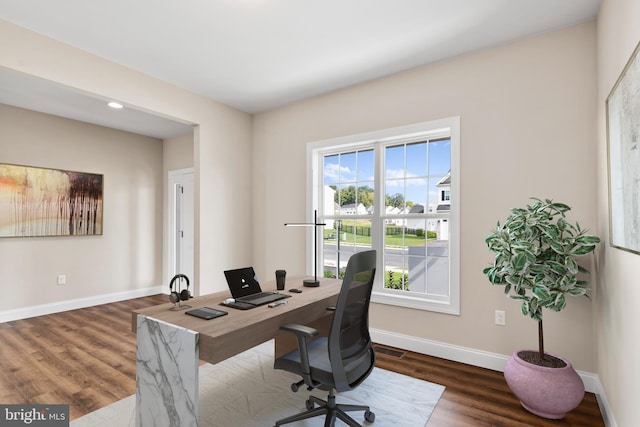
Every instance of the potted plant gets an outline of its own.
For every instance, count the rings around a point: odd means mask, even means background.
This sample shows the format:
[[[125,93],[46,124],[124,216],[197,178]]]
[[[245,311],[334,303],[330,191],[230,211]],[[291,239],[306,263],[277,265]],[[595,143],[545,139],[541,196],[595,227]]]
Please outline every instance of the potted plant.
[[[547,418],[562,418],[566,413],[579,405],[584,395],[584,384],[569,362],[561,357],[546,353],[544,347],[543,322],[543,308],[560,311],[566,307],[566,296],[587,296],[588,282],[580,278],[589,274],[588,270],[577,263],[577,258],[593,252],[600,241],[598,237],[586,234],[586,230],[567,221],[565,215],[571,208],[565,204],[546,200],[534,199],[534,203],[523,208],[514,208],[503,224],[497,223],[497,227],[485,240],[490,250],[495,253],[493,265],[484,269],[484,273],[492,284],[504,286],[505,295],[520,302],[522,313],[538,322],[538,350],[517,350],[508,361],[504,372],[508,385],[528,411]]]

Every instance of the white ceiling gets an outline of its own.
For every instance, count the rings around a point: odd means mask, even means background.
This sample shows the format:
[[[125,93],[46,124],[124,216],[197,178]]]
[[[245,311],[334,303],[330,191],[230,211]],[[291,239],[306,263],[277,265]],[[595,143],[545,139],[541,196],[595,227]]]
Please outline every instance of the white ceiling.
[[[511,42],[532,35],[595,19],[602,0],[187,0],[111,0],[102,2],[82,0],[0,0],[0,18],[76,47],[248,112],[255,113],[462,54]],[[0,96],[7,92],[4,74],[0,74]],[[15,88],[25,89],[14,79]],[[9,103],[7,98],[0,98],[0,102]]]
[[[164,139],[185,134],[192,131],[192,125],[165,118],[153,113],[143,111],[133,108],[128,108],[117,110],[109,108],[106,103],[112,100],[81,92],[76,89],[63,86],[40,78],[9,70],[0,67],[0,103],[6,104],[72,119],[148,136],[160,139]]]

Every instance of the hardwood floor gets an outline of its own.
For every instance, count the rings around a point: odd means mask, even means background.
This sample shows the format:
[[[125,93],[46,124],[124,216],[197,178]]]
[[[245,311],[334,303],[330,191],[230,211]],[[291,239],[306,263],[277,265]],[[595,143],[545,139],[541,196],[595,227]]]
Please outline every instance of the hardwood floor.
[[[134,310],[167,302],[167,295],[158,295],[0,324],[0,403],[7,404],[41,403],[46,404],[69,404],[72,420],[135,393],[135,336],[130,330],[130,312]],[[594,395],[588,393],[580,406],[562,420],[554,421],[542,419],[524,411],[509,390],[501,373],[393,348],[378,345],[377,365],[383,368],[444,385],[446,389],[429,422],[428,427],[535,426],[605,426]]]
[[[577,426],[582,427],[605,426],[594,394],[587,393],[581,404],[561,420],[549,420],[538,417],[528,412],[521,407],[517,398],[511,393],[501,372],[481,368],[389,347],[384,347],[376,352],[378,367],[443,385],[446,389],[430,419],[427,427],[466,427],[503,426],[507,427],[528,426]],[[396,350],[404,355],[400,357],[387,355],[385,349]]]
[[[167,295],[159,295],[10,322],[0,324],[0,340],[2,347],[0,354],[0,402],[8,404],[34,403],[49,404],[69,404],[72,420],[135,393],[135,336],[131,331],[131,311],[167,302]]]

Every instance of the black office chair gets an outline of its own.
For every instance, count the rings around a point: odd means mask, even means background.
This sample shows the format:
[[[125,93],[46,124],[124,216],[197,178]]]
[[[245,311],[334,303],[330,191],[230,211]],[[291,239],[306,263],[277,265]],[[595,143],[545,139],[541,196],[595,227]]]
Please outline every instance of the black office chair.
[[[307,337],[314,337],[320,334],[318,330],[305,326],[293,324],[283,325],[281,329],[296,334],[299,348],[275,360],[274,367],[300,375],[303,379],[297,383],[292,384],[291,388],[295,392],[304,384],[311,390],[316,388],[330,392],[327,401],[311,396],[306,402],[307,411],[275,422],[276,427],[285,424],[326,414],[325,427],[334,426],[336,417],[353,427],[361,426],[345,412],[350,411],[364,411],[365,421],[374,422],[375,416],[368,406],[336,404],[334,391],[339,392],[350,390],[358,386],[373,371],[375,356],[368,328],[368,311],[376,267],[376,250],[353,254],[349,260],[336,307],[328,308],[335,311],[328,337],[316,338],[307,344]]]

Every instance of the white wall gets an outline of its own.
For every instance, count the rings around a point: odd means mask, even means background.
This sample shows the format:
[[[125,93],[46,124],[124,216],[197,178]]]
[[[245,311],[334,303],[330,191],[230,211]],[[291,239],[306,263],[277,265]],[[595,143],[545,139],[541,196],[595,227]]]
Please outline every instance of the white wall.
[[[598,372],[618,426],[628,426],[637,425],[639,416],[638,401],[640,394],[640,367],[635,361],[640,353],[640,311],[637,306],[640,299],[640,255],[629,253],[609,246],[608,227],[609,223],[608,200],[607,155],[605,105],[608,96],[635,48],[640,41],[640,3],[636,0],[604,0],[598,19],[598,97],[597,101],[598,145],[598,199],[599,225],[604,243],[599,254],[600,281],[597,291],[597,350]]]
[[[12,295],[0,300],[0,311],[57,303],[100,295],[142,290],[160,285],[162,276],[162,141],[156,139],[0,104],[0,162],[102,174],[104,203],[103,218],[103,236],[36,237],[30,238],[0,238],[0,267],[4,289]],[[57,285],[57,274],[66,274],[67,284]]]
[[[253,181],[254,205],[259,208],[253,220],[254,264],[259,274],[271,277],[275,268],[283,268],[292,274],[305,272],[305,233],[282,227],[283,222],[305,219],[306,193],[306,146],[308,142],[454,116],[461,116],[461,287],[461,316],[454,316],[378,304],[372,306],[371,327],[395,333],[505,355],[521,348],[537,348],[537,324],[520,314],[518,304],[505,298],[501,288],[491,286],[481,270],[493,259],[483,240],[498,220],[507,217],[510,208],[528,203],[530,197],[552,198],[569,204],[580,224],[597,232],[596,167],[596,24],[589,22],[575,27],[530,38],[508,45],[455,58],[254,116],[253,139]],[[565,312],[545,314],[546,350],[569,358],[577,369],[592,372],[596,370],[593,305],[588,299],[571,299]],[[493,325],[495,309],[507,311],[507,327]]]
[[[116,99],[124,104],[197,125],[194,130],[194,164],[196,184],[196,256],[196,270],[194,284],[195,292],[206,293],[227,288],[222,271],[230,265],[251,263],[251,254],[246,249],[246,243],[251,237],[251,172],[246,166],[246,159],[250,158],[251,140],[251,117],[245,113],[132,70],[6,22],[0,20],[0,66],[49,80],[53,82],[106,98]],[[246,206],[245,210],[236,210],[235,206]]]

